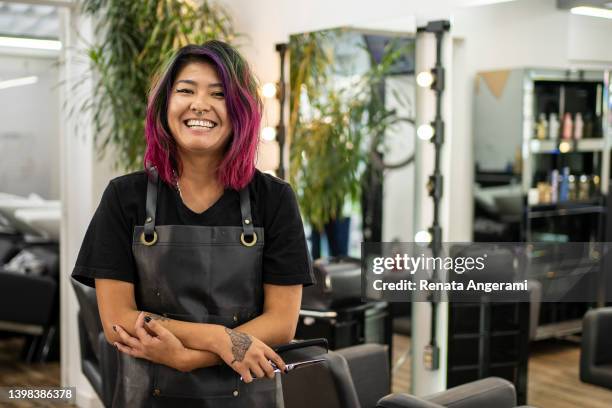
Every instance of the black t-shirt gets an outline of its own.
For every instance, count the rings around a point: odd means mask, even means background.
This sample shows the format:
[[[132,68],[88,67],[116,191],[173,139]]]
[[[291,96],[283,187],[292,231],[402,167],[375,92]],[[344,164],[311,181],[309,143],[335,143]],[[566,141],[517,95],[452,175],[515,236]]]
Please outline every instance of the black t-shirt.
[[[132,250],[133,228],[144,224],[147,178],[145,171],[139,171],[110,180],[86,233],[72,275],[77,280],[89,286],[95,286],[95,278],[112,279],[135,283],[137,273]],[[248,186],[254,227],[264,227],[263,282],[277,285],[312,284],[314,280],[302,222],[294,193],[289,184],[275,177],[256,171],[255,176]],[[240,198],[236,190],[226,189],[218,201],[203,213],[195,213],[185,206],[176,190],[162,182],[158,194],[156,225],[233,226],[241,226]]]

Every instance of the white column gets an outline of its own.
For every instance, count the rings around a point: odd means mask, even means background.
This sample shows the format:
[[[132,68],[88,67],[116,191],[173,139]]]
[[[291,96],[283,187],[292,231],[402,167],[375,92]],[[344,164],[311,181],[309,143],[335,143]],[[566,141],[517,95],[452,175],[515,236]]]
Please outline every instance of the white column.
[[[85,56],[80,52],[84,46],[80,39],[92,40],[92,25],[90,20],[77,15],[74,9],[61,9],[63,54],[62,60],[60,96],[62,108],[60,130],[60,182],[62,209],[60,268],[60,292],[61,380],[62,386],[76,386],[77,404],[81,407],[101,407],[102,405],[90,384],[81,371],[81,366],[77,319],[78,304],[70,282],[70,276],[85,232],[95,208],[93,179],[95,154],[93,148],[91,119],[88,114],[79,112],[83,99],[91,95],[92,88],[91,75]],[[85,76],[89,78],[76,87],[76,83]],[[70,115],[70,111],[74,106],[74,113]]]

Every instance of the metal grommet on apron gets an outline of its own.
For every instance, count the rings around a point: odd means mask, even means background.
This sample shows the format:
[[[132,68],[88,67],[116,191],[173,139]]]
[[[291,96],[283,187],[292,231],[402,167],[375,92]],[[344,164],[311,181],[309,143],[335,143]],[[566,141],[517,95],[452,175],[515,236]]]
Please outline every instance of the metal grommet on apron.
[[[263,309],[262,259],[263,255],[264,229],[253,225],[248,187],[239,191],[241,226],[156,225],[158,193],[162,189],[156,169],[150,168],[148,181],[144,224],[134,228],[132,247],[137,274],[135,293],[138,309],[184,321],[218,324],[233,328],[261,314]],[[272,379],[259,379],[248,384],[241,383],[238,374],[225,364],[196,370],[186,373],[120,353],[118,385],[113,406],[126,407],[177,407],[232,408],[253,407],[257,408],[282,407],[282,391],[279,396],[280,383]]]

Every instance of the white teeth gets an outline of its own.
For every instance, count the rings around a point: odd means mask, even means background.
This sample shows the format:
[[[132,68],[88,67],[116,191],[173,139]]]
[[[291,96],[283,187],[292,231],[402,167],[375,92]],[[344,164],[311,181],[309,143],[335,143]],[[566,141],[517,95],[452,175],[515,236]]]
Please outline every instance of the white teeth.
[[[212,128],[217,125],[214,122],[206,120],[197,120],[191,119],[186,122],[187,126],[190,127],[199,127]]]

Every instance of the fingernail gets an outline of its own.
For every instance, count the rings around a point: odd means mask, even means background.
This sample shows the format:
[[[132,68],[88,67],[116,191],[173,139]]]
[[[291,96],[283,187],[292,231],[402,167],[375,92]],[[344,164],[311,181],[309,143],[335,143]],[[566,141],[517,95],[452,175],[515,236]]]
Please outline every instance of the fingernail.
[[[114,343],[112,344],[117,348],[118,348],[118,344],[116,342]]]
[[[112,327],[115,332],[117,332],[116,326],[114,324]]]
[[[148,323],[151,321],[151,317],[149,316],[145,316],[144,320],[147,324]]]

